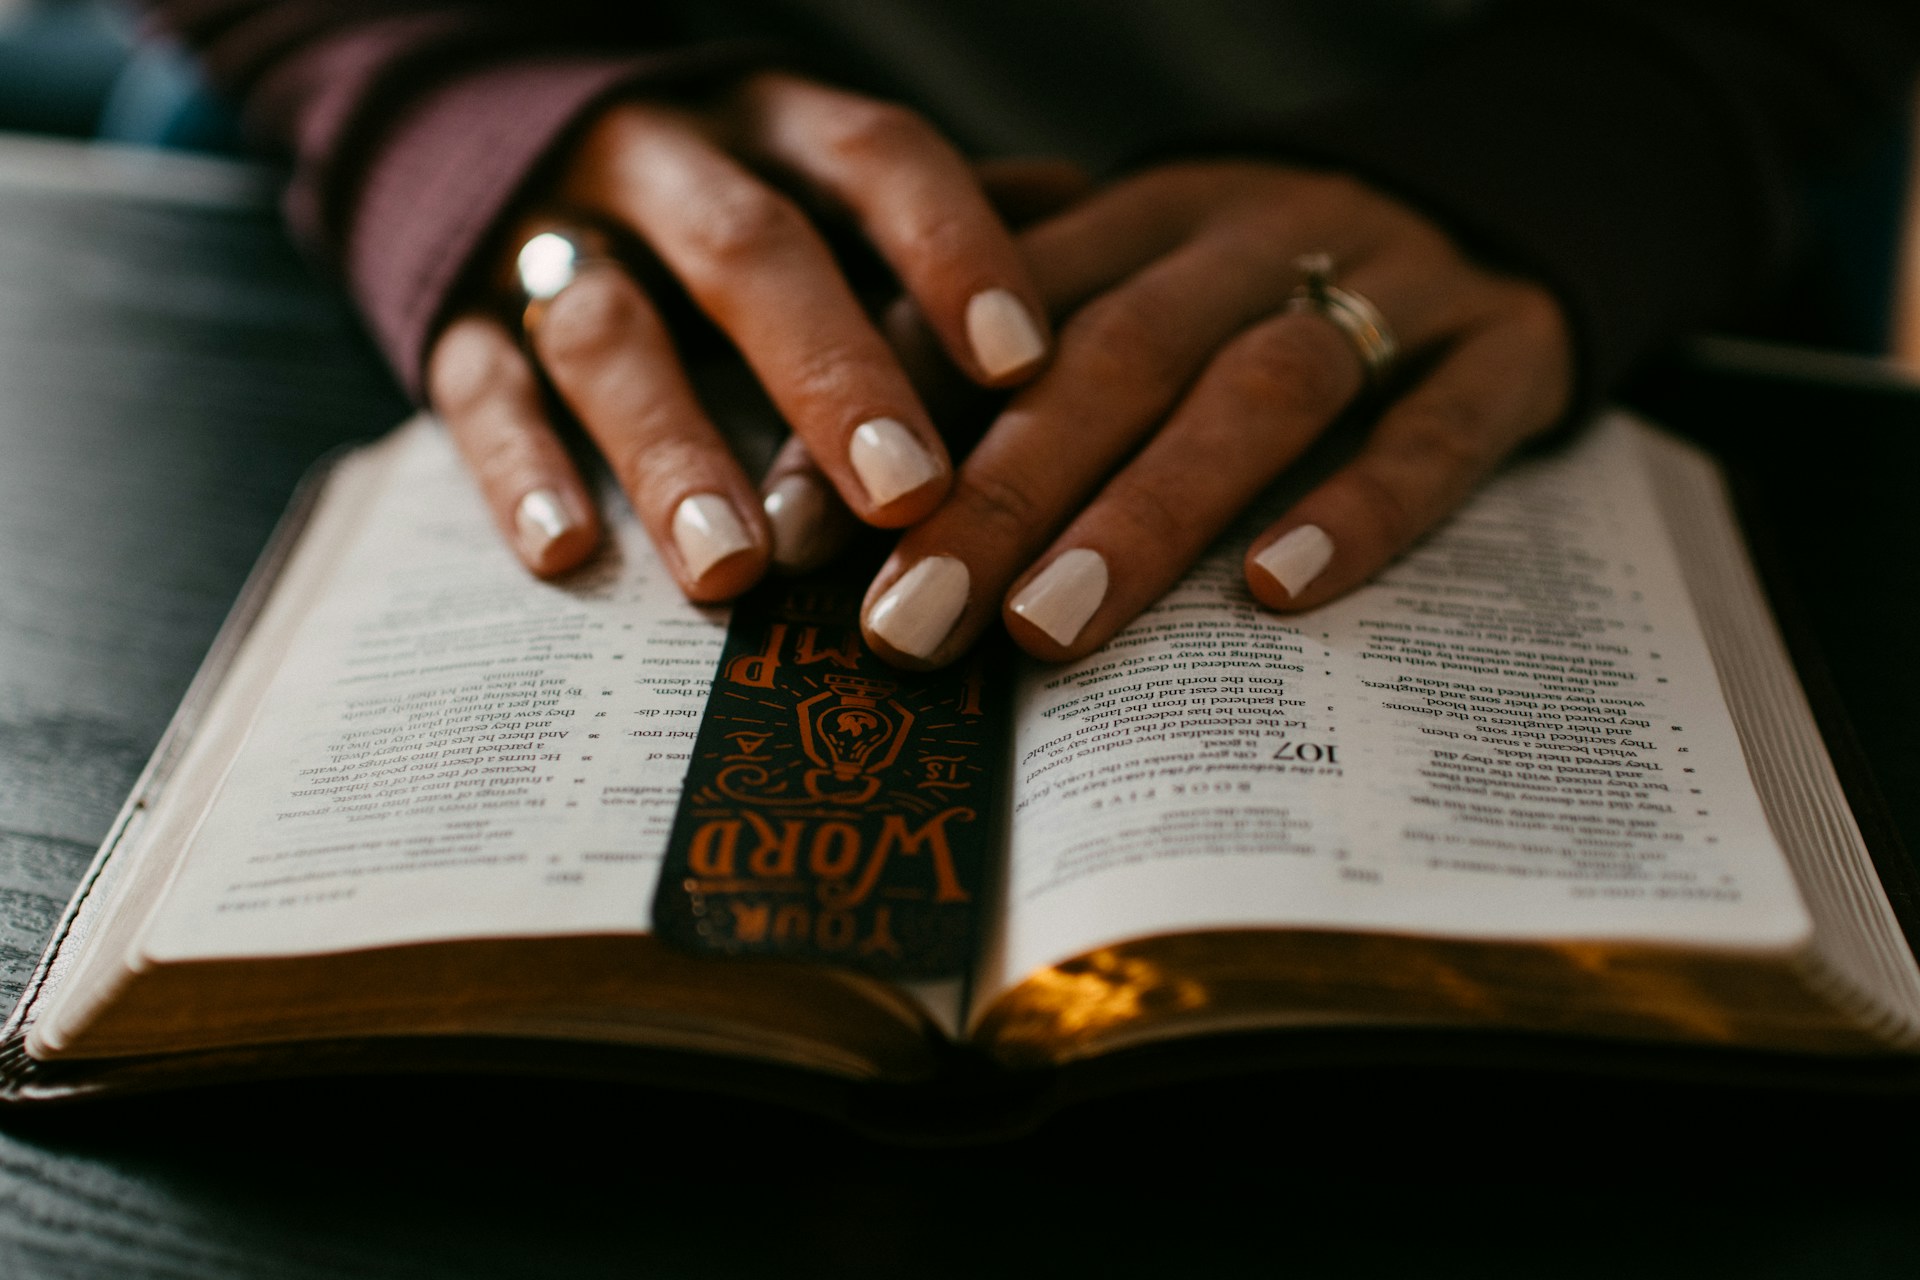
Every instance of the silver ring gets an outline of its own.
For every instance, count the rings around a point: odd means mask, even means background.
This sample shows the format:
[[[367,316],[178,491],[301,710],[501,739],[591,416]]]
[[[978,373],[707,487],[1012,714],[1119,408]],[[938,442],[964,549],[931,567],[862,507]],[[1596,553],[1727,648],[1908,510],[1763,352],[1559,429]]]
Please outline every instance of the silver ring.
[[[520,295],[522,330],[530,335],[536,327],[546,307],[578,279],[583,271],[595,264],[614,264],[602,236],[584,227],[548,228],[530,237],[521,245],[514,258],[513,281]]]
[[[1369,385],[1377,388],[1389,379],[1399,356],[1399,344],[1384,316],[1370,301],[1355,292],[1335,286],[1331,281],[1334,265],[1332,256],[1324,251],[1301,256],[1295,264],[1306,279],[1292,294],[1287,308],[1291,312],[1312,312],[1327,319],[1349,340],[1361,362]]]

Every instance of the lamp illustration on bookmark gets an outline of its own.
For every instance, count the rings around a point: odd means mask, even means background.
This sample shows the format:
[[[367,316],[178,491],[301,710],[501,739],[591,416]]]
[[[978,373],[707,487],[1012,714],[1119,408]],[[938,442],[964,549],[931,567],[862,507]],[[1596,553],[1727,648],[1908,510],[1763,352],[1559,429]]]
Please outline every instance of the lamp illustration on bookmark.
[[[837,803],[862,805],[872,799],[881,785],[882,776],[895,763],[916,719],[911,711],[897,702],[886,700],[898,687],[891,682],[835,673],[822,677],[829,690],[805,699],[796,708],[803,751],[817,767],[806,771],[803,784],[812,798]]]

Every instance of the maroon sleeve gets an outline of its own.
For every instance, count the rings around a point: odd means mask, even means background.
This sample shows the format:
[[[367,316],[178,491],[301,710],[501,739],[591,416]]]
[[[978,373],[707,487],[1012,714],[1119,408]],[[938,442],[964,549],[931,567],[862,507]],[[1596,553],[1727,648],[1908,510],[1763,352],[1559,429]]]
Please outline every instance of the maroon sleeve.
[[[645,4],[596,4],[549,0],[539,5],[361,0],[158,0],[150,6],[159,25],[195,48],[216,86],[239,102],[250,134],[293,156],[295,168],[284,202],[294,233],[341,269],[385,353],[409,391],[418,397],[429,343],[477,254],[538,166],[597,105],[622,90],[682,88],[747,66],[760,51],[738,46],[687,46],[648,18]]]
[[[1555,0],[1504,5],[1403,79],[1363,96],[1265,127],[1266,146],[1355,172],[1438,218],[1488,259],[1541,279],[1564,301],[1577,337],[1585,405],[1604,394],[1655,344],[1731,314],[1779,269],[1795,234],[1809,176],[1909,110],[1916,64],[1920,64],[1920,4],[1906,0]]]
[[[351,181],[332,186],[316,174],[289,189],[290,215],[296,227],[316,227],[326,194],[344,184],[352,194],[336,233],[321,238],[340,246],[341,266],[391,362],[417,395],[430,339],[447,316],[448,303],[478,252],[539,164],[592,108],[616,92],[643,86],[654,89],[738,63],[730,51],[628,57],[547,55],[476,66],[411,99],[382,130],[378,146]],[[318,162],[305,166],[310,174],[323,168]],[[311,154],[332,155],[323,145]]]

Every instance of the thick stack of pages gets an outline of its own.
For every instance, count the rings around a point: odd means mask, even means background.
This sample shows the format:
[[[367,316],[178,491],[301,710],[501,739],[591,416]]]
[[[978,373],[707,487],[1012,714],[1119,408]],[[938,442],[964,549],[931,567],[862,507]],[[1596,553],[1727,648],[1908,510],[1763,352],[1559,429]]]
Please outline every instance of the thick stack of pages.
[[[612,553],[563,584],[530,581],[505,553],[442,435],[423,421],[339,462],[232,627],[79,897],[10,1028],[4,1087],[12,1099],[59,1098],[236,1073],[303,1074],[438,1048],[437,1066],[487,1061],[486,1046],[539,1044],[550,1062],[673,1064],[764,1064],[794,1077],[938,1088],[963,1062],[1018,1078],[1179,1040],[1201,1057],[1254,1031],[1301,1038],[1364,1027],[1638,1046],[1699,1046],[1854,1063],[1895,1061],[1920,1049],[1920,973],[1878,881],[1744,552],[1716,468],[1688,446],[1615,414],[1565,449],[1515,466],[1371,587],[1298,618],[1263,614],[1243,594],[1234,539],[1104,650],[1072,666],[1017,671],[1000,889],[975,971],[961,982],[900,987],[831,967],[683,957],[647,935],[648,903],[726,619],[682,602],[629,516],[617,519]]]

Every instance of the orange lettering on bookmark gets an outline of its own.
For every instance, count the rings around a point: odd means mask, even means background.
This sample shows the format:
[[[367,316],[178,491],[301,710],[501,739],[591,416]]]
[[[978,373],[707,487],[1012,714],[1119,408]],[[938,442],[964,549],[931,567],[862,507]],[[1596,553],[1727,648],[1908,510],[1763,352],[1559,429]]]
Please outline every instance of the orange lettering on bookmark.
[[[760,957],[846,966],[893,979],[944,978],[971,971],[993,823],[979,802],[998,796],[989,781],[989,751],[1004,741],[1008,700],[980,654],[958,671],[907,672],[880,663],[859,638],[859,608],[872,566],[855,566],[838,573],[760,589],[736,604],[714,684],[694,742],[653,908],[655,934],[667,944],[708,956]]]
[[[826,661],[846,670],[858,670],[864,646],[858,630],[842,631],[838,646],[822,647],[819,639],[822,628],[810,625],[801,630],[795,647],[794,660],[797,665],[804,666]]]
[[[787,629],[786,623],[771,626],[765,645],[760,651],[734,657],[724,665],[728,682],[755,688],[772,689],[780,664],[779,656]]]

